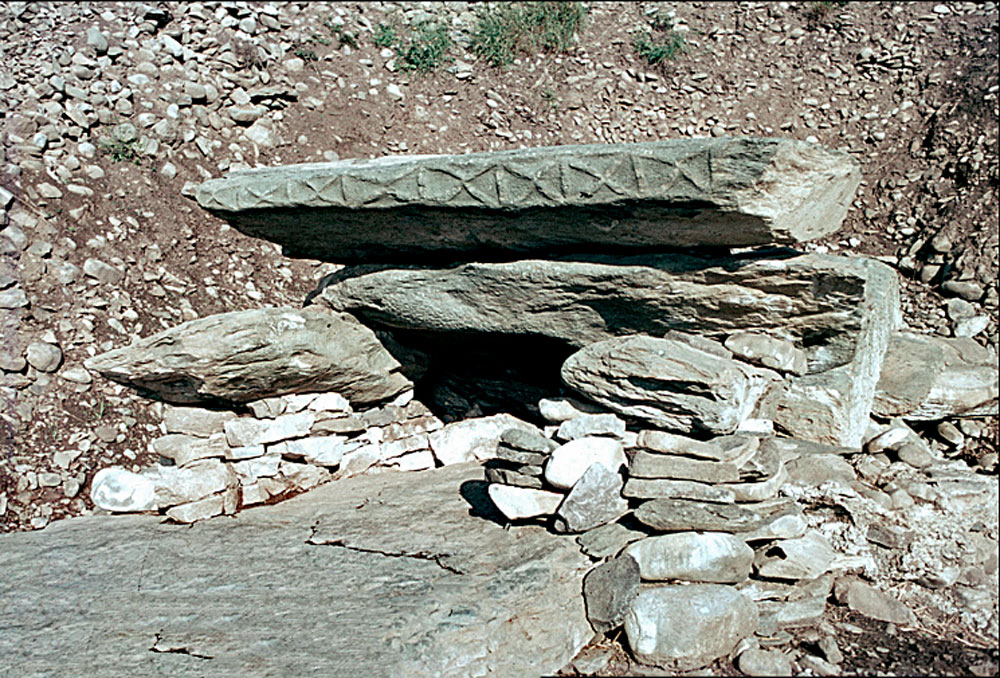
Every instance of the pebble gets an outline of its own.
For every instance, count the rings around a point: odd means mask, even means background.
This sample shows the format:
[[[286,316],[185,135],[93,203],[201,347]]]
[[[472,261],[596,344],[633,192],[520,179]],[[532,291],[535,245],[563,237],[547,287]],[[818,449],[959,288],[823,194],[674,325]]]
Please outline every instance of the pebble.
[[[62,352],[58,346],[44,342],[32,342],[28,347],[26,353],[26,357],[28,364],[41,372],[54,372],[59,366],[62,360]]]
[[[950,280],[943,283],[942,288],[945,292],[971,302],[979,301],[983,297],[984,289],[979,285],[974,283],[963,281]]]

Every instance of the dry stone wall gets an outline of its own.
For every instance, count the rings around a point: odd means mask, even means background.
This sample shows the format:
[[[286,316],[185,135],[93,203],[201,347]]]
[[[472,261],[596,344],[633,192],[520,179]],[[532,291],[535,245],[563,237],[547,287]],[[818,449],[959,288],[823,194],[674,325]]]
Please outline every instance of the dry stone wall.
[[[139,475],[111,468],[94,479],[94,503],[113,511],[158,510],[176,522],[190,522],[289,496],[332,479],[389,469],[420,470],[474,460],[483,461],[487,495],[506,520],[576,535],[582,551],[599,563],[584,583],[588,617],[596,634],[623,627],[637,661],[686,670],[737,654],[748,668],[793,628],[819,623],[831,594],[859,613],[905,625],[916,623],[908,607],[860,580],[881,581],[894,566],[857,547],[856,534],[832,529],[822,513],[833,502],[867,530],[874,543],[898,543],[898,532],[878,522],[893,511],[925,523],[921,502],[949,515],[996,500],[996,488],[932,451],[906,422],[997,411],[997,358],[964,342],[903,333],[897,280],[891,268],[863,257],[807,255],[771,247],[836,231],[857,184],[858,168],[847,156],[799,142],[765,139],[713,139],[624,146],[565,147],[504,153],[341,162],[237,172],[199,187],[199,202],[249,233],[280,242],[290,254],[367,263],[332,275],[302,309],[268,309],[196,320],[92,359],[87,366],[169,402],[211,407],[162,406],[163,436],[153,443],[164,463]],[[561,377],[563,390],[532,404],[535,425],[502,412],[447,422],[419,398],[422,377],[405,339],[415,333],[455,346],[506,337],[556,342],[568,357],[547,369]],[[961,568],[931,567],[946,580],[997,572],[996,542],[977,545]],[[970,615],[980,627],[996,630],[996,617],[977,608]]]

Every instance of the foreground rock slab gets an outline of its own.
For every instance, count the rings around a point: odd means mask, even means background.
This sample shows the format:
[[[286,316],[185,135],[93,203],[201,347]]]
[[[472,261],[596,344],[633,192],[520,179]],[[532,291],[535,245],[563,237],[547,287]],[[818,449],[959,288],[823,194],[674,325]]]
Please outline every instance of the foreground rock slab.
[[[242,232],[282,244],[287,255],[336,261],[403,260],[438,253],[524,252],[590,245],[639,248],[652,246],[741,245],[803,242],[838,230],[861,177],[858,163],[846,154],[790,139],[719,138],[645,143],[549,147],[489,153],[361,159],[236,171],[198,186],[195,196],[201,206],[226,219]]]
[[[0,594],[5,602],[0,611],[0,654],[8,676],[86,675],[95,678],[141,675],[181,677],[248,675],[289,675],[456,676],[485,675],[518,676],[557,672],[593,637],[581,594],[583,577],[590,565],[573,541],[530,526],[507,533],[499,523],[479,517],[488,505],[478,464],[464,464],[426,472],[358,477],[327,485],[285,502],[183,527],[161,524],[155,516],[86,517],[53,523],[46,530],[0,536]]]
[[[242,403],[284,394],[308,391],[336,391],[356,404],[383,401],[413,386],[409,380],[397,371],[401,365],[383,348],[373,333],[348,314],[330,314],[316,308],[281,307],[224,313],[194,320],[87,360],[84,365],[108,378],[153,393],[170,402],[182,404],[221,401]]]

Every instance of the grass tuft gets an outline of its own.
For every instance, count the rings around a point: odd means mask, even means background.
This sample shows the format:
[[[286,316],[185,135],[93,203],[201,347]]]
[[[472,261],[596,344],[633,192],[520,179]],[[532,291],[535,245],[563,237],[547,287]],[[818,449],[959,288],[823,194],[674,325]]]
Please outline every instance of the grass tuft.
[[[664,67],[667,62],[676,58],[687,49],[684,34],[675,29],[672,19],[667,14],[657,13],[651,18],[651,30],[634,36],[632,45],[634,52],[651,66]]]
[[[429,73],[451,59],[446,54],[452,43],[445,27],[430,22],[426,22],[417,26],[415,31],[405,43],[401,45],[401,69]]]
[[[576,35],[582,28],[587,12],[582,2],[509,2],[480,8],[477,12],[477,20],[472,37],[471,49],[491,65],[497,67],[508,66],[520,53],[535,54],[541,51],[550,52],[564,52],[570,48]]]

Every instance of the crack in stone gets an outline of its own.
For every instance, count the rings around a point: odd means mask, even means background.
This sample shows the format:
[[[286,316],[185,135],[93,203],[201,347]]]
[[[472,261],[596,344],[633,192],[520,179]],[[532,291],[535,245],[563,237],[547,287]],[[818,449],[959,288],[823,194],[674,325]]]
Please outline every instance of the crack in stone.
[[[195,658],[211,660],[215,656],[200,654],[192,651],[186,647],[173,647],[161,648],[157,646],[162,641],[162,631],[155,634],[155,638],[153,646],[149,648],[149,651],[156,653],[169,653],[187,655]]]
[[[342,540],[322,541],[315,541],[315,533],[319,523],[312,527],[312,533],[306,544],[338,547],[361,553],[369,553],[396,558],[408,558],[433,562],[441,568],[453,574],[462,575],[467,574],[462,570],[443,561],[451,554],[443,553],[434,553],[423,551],[413,553],[386,551],[349,545]]]

